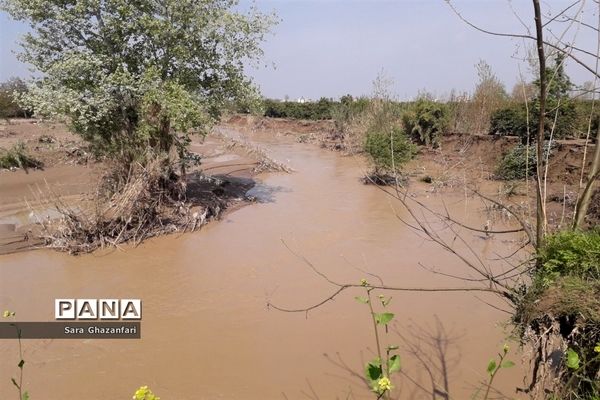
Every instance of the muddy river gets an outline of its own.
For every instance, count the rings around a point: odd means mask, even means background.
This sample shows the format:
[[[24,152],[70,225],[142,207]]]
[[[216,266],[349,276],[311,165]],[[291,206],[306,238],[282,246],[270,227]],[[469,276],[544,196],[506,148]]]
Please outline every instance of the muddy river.
[[[304,307],[324,299],[335,289],[321,279],[283,245],[282,240],[329,276],[341,282],[359,282],[367,270],[382,277],[388,285],[419,287],[461,286],[465,284],[427,271],[419,263],[460,274],[466,268],[437,246],[417,236],[395,218],[395,213],[404,214],[400,207],[377,188],[359,183],[365,167],[362,160],[294,142],[291,138],[254,135],[251,139],[262,146],[270,155],[292,167],[296,172],[261,174],[251,193],[259,202],[237,210],[195,233],[151,239],[136,248],[106,251],[76,257],[44,250],[0,256],[0,306],[17,311],[19,321],[54,320],[54,298],[140,298],[143,302],[142,340],[24,340],[25,375],[24,386],[33,399],[129,399],[136,388],[146,384],[164,400],[191,399],[301,399],[372,398],[361,377],[364,363],[374,357],[374,342],[368,307],[353,300],[361,291],[350,291],[310,313],[283,313],[266,307],[267,299],[283,307]],[[394,293],[389,309],[398,317],[384,340],[400,346],[402,373],[395,378],[394,397],[402,399],[469,398],[486,377],[486,365],[505,342],[507,314],[488,306],[486,302],[503,305],[492,295],[465,293],[401,293]],[[5,340],[0,341],[0,398],[7,399],[17,396],[9,377],[17,375],[17,342]],[[423,195],[424,200],[439,203],[442,196],[457,216],[478,224],[487,218],[480,214],[481,201],[447,193]],[[507,252],[511,244],[505,240],[475,236],[471,239],[485,257]],[[496,388],[511,398],[521,381],[520,366],[499,374]],[[520,355],[512,351],[512,359],[520,365]]]

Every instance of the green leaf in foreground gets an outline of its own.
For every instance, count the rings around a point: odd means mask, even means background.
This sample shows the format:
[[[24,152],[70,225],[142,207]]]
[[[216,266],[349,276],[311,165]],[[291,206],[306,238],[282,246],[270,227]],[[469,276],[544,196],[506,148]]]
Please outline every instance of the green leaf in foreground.
[[[573,369],[578,369],[580,365],[580,361],[579,356],[573,349],[569,348],[568,348],[566,352],[566,364],[568,368]]]
[[[366,376],[369,380],[374,381],[378,380],[382,375],[383,373],[380,360],[378,358],[371,361],[367,364],[365,368],[365,372]]]
[[[377,312],[374,316],[377,323],[377,324],[381,324],[383,325],[387,324],[394,318],[394,314],[392,313],[381,313],[377,314]]]
[[[394,355],[389,359],[388,364],[388,370],[389,374],[399,371],[401,367],[400,359],[400,355]]]
[[[369,302],[368,298],[361,296],[356,296],[355,299],[359,302],[363,304],[367,304]]]
[[[492,375],[494,372],[497,366],[496,361],[492,359],[489,363],[487,367],[487,370],[488,374]]]
[[[514,366],[516,364],[513,361],[507,360],[508,361],[504,361],[501,365],[502,368],[510,368]]]

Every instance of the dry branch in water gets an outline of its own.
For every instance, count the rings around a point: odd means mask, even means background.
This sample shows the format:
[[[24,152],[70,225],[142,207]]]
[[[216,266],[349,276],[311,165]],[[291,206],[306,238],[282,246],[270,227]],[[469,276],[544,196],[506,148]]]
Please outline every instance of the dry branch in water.
[[[231,137],[220,130],[216,130],[212,133],[217,137],[228,143],[228,148],[232,149],[236,147],[242,148],[247,154],[258,159],[256,165],[253,170],[254,173],[267,172],[283,172],[290,173],[295,171],[286,165],[270,157],[265,150],[244,140]]]
[[[506,298],[510,300],[510,295],[507,291],[489,286],[455,287],[402,287],[385,285],[379,277],[380,284],[371,284],[364,281],[359,283],[343,283],[334,281],[321,271],[316,268],[307,258],[291,249],[286,242],[282,240],[283,245],[295,256],[301,260],[306,265],[318,276],[336,288],[330,295],[310,306],[298,308],[288,308],[275,305],[271,301],[267,301],[267,306],[283,312],[303,312],[307,313],[335,299],[341,293],[348,289],[355,288],[362,288],[366,286],[373,289],[407,292],[483,292],[492,293]]]

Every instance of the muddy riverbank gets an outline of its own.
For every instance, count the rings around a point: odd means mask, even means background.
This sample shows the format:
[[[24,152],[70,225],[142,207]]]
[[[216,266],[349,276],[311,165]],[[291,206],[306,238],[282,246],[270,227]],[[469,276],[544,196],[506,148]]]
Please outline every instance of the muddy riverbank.
[[[60,124],[21,119],[0,126],[0,148],[9,149],[17,143],[24,143],[27,154],[42,163],[42,169],[0,170],[0,254],[36,249],[45,244],[36,238],[38,231],[37,221],[59,216],[53,207],[57,197],[75,207],[94,206],[95,195],[100,179],[106,168],[103,162],[92,155],[78,137],[68,132],[65,126]],[[253,178],[262,160],[243,146],[233,146],[222,137],[211,135],[205,138],[195,137],[190,147],[191,152],[201,157],[201,165],[190,167],[187,182],[187,199],[192,203],[205,204],[209,207],[220,207],[219,213],[226,209],[230,211],[253,201],[244,195],[254,184]],[[207,179],[201,174],[201,170],[206,171],[206,175],[216,179]],[[216,210],[211,209],[210,215]]]
[[[75,257],[46,250],[0,255],[0,306],[17,312],[20,321],[41,321],[54,319],[54,298],[142,298],[144,309],[141,340],[29,340],[24,342],[26,365],[25,385],[32,398],[56,399],[93,398],[128,398],[139,385],[149,385],[162,399],[234,399],[371,398],[361,377],[364,363],[375,354],[368,311],[353,298],[363,293],[349,293],[307,315],[283,313],[266,307],[267,300],[282,306],[299,307],[314,304],[333,290],[282,244],[282,240],[337,281],[357,282],[366,277],[366,271],[382,277],[389,286],[436,287],[455,285],[453,278],[432,273],[419,264],[452,274],[469,274],[464,265],[432,243],[414,234],[396,218],[404,212],[379,189],[359,182],[368,167],[362,157],[345,157],[317,146],[300,143],[291,135],[274,135],[270,132],[254,132],[252,136],[225,126],[220,133],[261,146],[270,156],[294,169],[294,173],[263,173],[253,177],[257,184],[247,193],[257,204],[230,212],[220,221],[193,233],[154,238],[126,251],[112,249]],[[508,315],[487,305],[505,306],[494,295],[461,293],[394,293],[390,309],[398,317],[386,340],[399,345],[403,368],[393,395],[402,399],[432,399],[432,391],[447,391],[451,398],[468,398],[486,376],[487,363],[506,341],[507,333],[503,328]],[[444,204],[461,220],[482,226],[489,217],[482,202],[448,186],[435,188],[417,180],[410,191],[436,208]],[[472,235],[468,241],[488,261],[510,252],[520,245],[522,236],[499,237]],[[520,366],[499,374],[496,389],[513,398],[514,388],[522,383]],[[10,376],[15,374],[14,362],[0,362],[0,394],[11,394]],[[0,347],[1,360],[17,359],[15,342],[2,340]],[[495,219],[495,227],[511,226],[511,220]],[[239,162],[221,153],[223,163],[235,164]],[[518,364],[522,356],[515,352],[511,358]]]
[[[502,181],[497,179],[496,173],[499,163],[509,151],[520,143],[520,139],[515,136],[478,135],[467,133],[447,133],[443,138],[439,149],[421,147],[416,157],[404,167],[404,172],[414,184],[424,180],[430,183],[428,190],[433,193],[443,189],[463,190],[467,186],[495,192],[496,196],[524,206],[526,196],[534,193],[535,180]],[[590,156],[594,151],[596,144],[578,140],[555,140],[548,160],[546,189],[547,193],[547,211],[548,223],[552,226],[567,226],[571,219],[577,197],[582,170],[582,161],[586,152],[584,174],[588,172],[592,161]],[[224,124],[251,136],[257,132],[267,132],[278,137],[286,137],[301,143],[310,143],[345,155],[356,150],[336,128],[333,120],[317,121],[259,117],[248,115],[233,115]],[[599,205],[591,208],[588,223],[592,225],[600,223],[600,189],[596,191],[593,202]],[[530,201],[528,207],[534,207]]]

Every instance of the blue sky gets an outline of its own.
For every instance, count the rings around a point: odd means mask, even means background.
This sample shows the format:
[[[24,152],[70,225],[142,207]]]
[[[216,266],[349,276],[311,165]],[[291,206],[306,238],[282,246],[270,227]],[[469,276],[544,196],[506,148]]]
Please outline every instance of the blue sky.
[[[302,96],[315,99],[323,96],[336,98],[347,93],[354,95],[366,95],[372,92],[372,82],[381,70],[394,81],[393,92],[400,99],[412,98],[421,90],[427,90],[440,97],[452,90],[471,91],[477,79],[475,64],[481,59],[487,61],[509,91],[517,81],[520,67],[525,75],[530,71],[527,63],[519,59],[525,56],[524,45],[521,40],[493,37],[476,31],[469,27],[454,14],[444,0],[257,0],[255,5],[263,11],[276,11],[281,21],[263,47],[265,51],[264,67],[249,70],[265,96],[277,98]],[[490,30],[524,33],[525,29],[513,13],[513,9],[533,29],[533,14],[530,0],[456,0],[452,3],[469,20]],[[26,32],[25,25],[12,21],[5,13],[0,13],[0,81],[12,76],[29,76],[28,68],[17,61],[14,54],[19,36]],[[595,52],[597,37],[591,30],[579,29],[576,40],[583,46]],[[575,84],[592,79],[577,65],[568,65],[567,70]],[[573,2],[557,0],[541,3],[546,12],[555,12]],[[592,1],[584,17],[589,21],[597,21],[597,16],[591,11]],[[241,7],[247,7],[251,2],[242,0]]]

